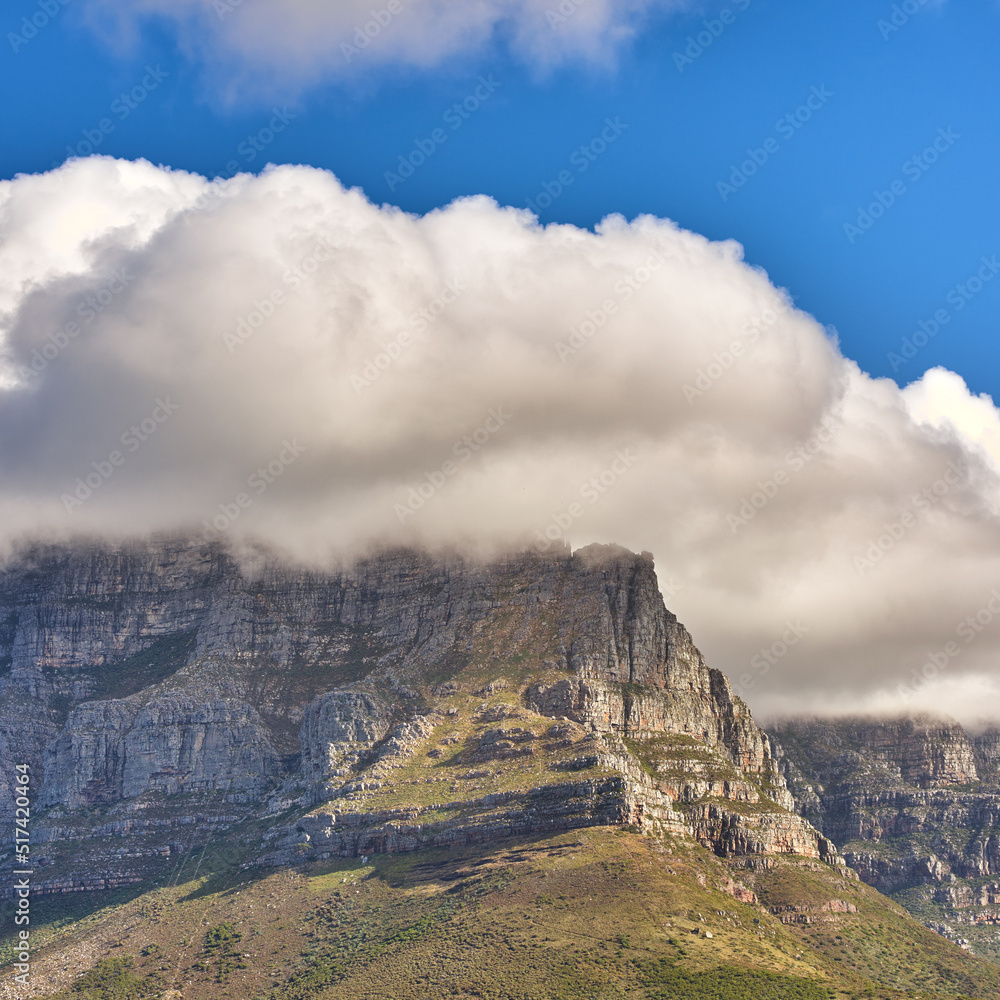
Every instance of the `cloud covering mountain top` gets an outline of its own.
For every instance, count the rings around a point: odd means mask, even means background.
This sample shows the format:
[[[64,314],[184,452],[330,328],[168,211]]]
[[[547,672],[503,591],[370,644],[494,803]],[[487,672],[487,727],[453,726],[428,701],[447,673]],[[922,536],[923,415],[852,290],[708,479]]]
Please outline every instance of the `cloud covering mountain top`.
[[[936,368],[905,390],[861,372],[820,323],[804,313],[730,242],[714,243],[663,219],[609,217],[593,233],[566,225],[540,226],[531,214],[475,196],[419,217],[372,203],[325,171],[289,166],[219,182],[137,161],[75,160],[51,173],[0,183],[0,523],[6,544],[23,535],[194,530],[214,538],[262,537],[300,558],[321,561],[382,544],[464,545],[479,551],[510,545],[610,541],[654,552],[666,601],[757,711],[895,708],[948,710],[968,722],[991,712],[997,690],[1000,418],[990,399],[971,395],[958,375]]]

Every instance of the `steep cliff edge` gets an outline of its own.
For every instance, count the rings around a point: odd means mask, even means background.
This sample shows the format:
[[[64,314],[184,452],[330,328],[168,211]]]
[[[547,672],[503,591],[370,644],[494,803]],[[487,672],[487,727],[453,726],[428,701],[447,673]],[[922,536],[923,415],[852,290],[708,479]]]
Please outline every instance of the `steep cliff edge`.
[[[1000,735],[995,729],[972,735],[951,719],[921,718],[851,718],[787,720],[768,727],[784,774],[801,813],[838,844],[847,861],[867,883],[896,899],[931,927],[991,958],[1000,961]]]
[[[262,555],[241,563],[223,548],[174,539],[150,544],[29,547],[0,573],[0,775],[27,762],[36,788],[35,859],[45,874],[38,891],[116,884],[145,877],[173,855],[183,858],[232,825],[254,821],[262,861],[489,841],[516,834],[607,824],[686,833],[721,855],[787,851],[837,861],[833,846],[797,815],[765,736],[721,673],[711,670],[660,596],[651,557],[604,545],[545,554],[519,553],[485,564],[406,551],[384,552],[334,574],[290,568]],[[0,821],[8,821],[12,798],[0,797]]]

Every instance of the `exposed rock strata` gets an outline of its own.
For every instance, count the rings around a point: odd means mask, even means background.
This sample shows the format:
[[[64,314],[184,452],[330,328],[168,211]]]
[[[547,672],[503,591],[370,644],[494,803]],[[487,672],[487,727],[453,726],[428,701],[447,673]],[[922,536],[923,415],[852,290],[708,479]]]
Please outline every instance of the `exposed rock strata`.
[[[71,872],[75,848],[114,830],[131,858],[158,857],[166,840],[190,850],[230,824],[277,817],[260,850],[272,857],[405,849],[609,822],[691,835],[722,855],[787,851],[835,860],[832,845],[797,816],[766,737],[720,673],[708,668],[687,632],[664,607],[650,557],[611,547],[514,554],[485,565],[405,551],[385,552],[335,574],[289,568],[262,556],[242,564],[220,547],[172,540],[154,544],[28,548],[0,573],[0,775],[22,761],[31,765],[36,807],[35,843],[45,843],[55,869]],[[449,794],[405,801],[415,773],[449,785]]]
[[[926,718],[785,721],[771,727],[784,774],[800,811],[837,843],[861,847],[861,842],[879,843],[900,840],[899,847],[919,842],[925,849],[920,859],[906,848],[898,858],[880,851],[867,864],[873,883],[896,887],[904,881],[939,881],[950,874],[974,878],[1000,873],[1000,758],[997,754],[995,732],[970,737],[956,722]]]
[[[858,718],[789,720],[770,727],[782,768],[800,812],[841,847],[845,858],[863,880],[889,895],[896,895],[931,926],[976,925],[993,927],[1000,912],[1000,891],[994,878],[1000,873],[1000,735],[996,730],[971,735],[952,720],[923,717],[882,719]],[[992,930],[972,943],[983,954],[1000,959],[1000,937]]]

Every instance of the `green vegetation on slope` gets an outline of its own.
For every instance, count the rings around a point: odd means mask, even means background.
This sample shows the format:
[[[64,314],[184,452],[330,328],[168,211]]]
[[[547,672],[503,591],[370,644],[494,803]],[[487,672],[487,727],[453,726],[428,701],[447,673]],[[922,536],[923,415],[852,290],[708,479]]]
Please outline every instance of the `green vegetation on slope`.
[[[776,975],[768,972],[728,967],[723,967],[704,972],[688,972],[670,959],[662,958],[646,966],[641,966],[638,978],[644,986],[653,988],[647,993],[651,1000],[673,1000],[678,997],[687,1000],[828,1000],[836,994],[818,983],[795,977]]]
[[[79,978],[68,991],[59,996],[74,1000],[157,1000],[162,992],[162,978],[157,972],[137,977],[133,971],[134,960],[129,957],[115,957],[101,960],[96,967]]]

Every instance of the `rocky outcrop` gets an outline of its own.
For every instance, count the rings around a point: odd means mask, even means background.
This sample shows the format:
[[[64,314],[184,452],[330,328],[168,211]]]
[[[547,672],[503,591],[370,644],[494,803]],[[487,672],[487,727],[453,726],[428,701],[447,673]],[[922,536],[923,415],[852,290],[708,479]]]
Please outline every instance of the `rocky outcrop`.
[[[382,811],[371,810],[336,812],[320,809],[301,818],[291,830],[276,829],[266,842],[275,840],[277,850],[267,853],[260,860],[265,863],[285,863],[300,856],[286,848],[306,847],[320,859],[333,855],[358,856],[369,853],[404,852],[427,847],[453,847],[495,842],[509,837],[546,833],[595,825],[641,825],[642,809],[630,799],[628,787],[619,776],[598,781],[563,782],[530,789],[523,792],[504,792],[479,798],[433,803],[427,808],[407,807]],[[448,819],[427,819],[431,814],[458,813]]]
[[[346,775],[357,762],[388,734],[393,716],[392,709],[369,693],[346,690],[340,690],[325,693],[313,700],[306,709],[300,734],[303,772],[315,780],[325,780]]]
[[[1000,734],[995,730],[971,735],[952,719],[910,718],[789,719],[769,727],[781,768],[800,812],[839,845],[846,861],[868,883],[902,902],[930,926],[993,925],[998,912],[994,878],[1000,874]],[[1000,958],[1000,938],[991,930],[970,945],[989,957]]]
[[[270,736],[252,705],[216,699],[203,704],[190,697],[157,698],[142,706],[136,699],[90,702],[75,707],[60,735],[46,748],[44,770],[46,778],[39,801],[40,807],[63,805],[71,809],[135,798],[153,792],[174,795],[187,792],[223,790],[228,798],[259,797],[282,771],[281,758],[269,741]]]
[[[114,829],[132,858],[161,857],[164,840],[193,846],[208,841],[223,825],[282,816],[260,846],[265,855],[407,849],[598,823],[616,823],[691,835],[721,854],[785,851],[835,859],[832,846],[796,814],[768,741],[721,673],[708,667],[684,628],[662,603],[651,558],[611,546],[515,553],[487,564],[396,549],[328,574],[289,566],[260,553],[237,557],[219,546],[171,538],[153,543],[25,547],[0,575],[0,774],[16,763],[30,764],[39,815],[34,832],[56,869],[69,873],[77,862],[73,845]],[[425,783],[447,783],[447,796],[416,791]]]
[[[770,728],[784,775],[800,812],[837,843],[863,851],[864,843],[892,843],[903,852],[896,866],[900,872],[913,870],[913,858],[907,846],[919,843],[925,848],[934,845],[929,871],[914,877],[934,879],[951,872],[973,878],[1000,872],[1000,775],[995,754],[996,736],[992,731],[973,738],[952,720],[924,718],[795,720],[775,724]],[[895,866],[884,852],[882,865],[866,862],[872,875]]]

